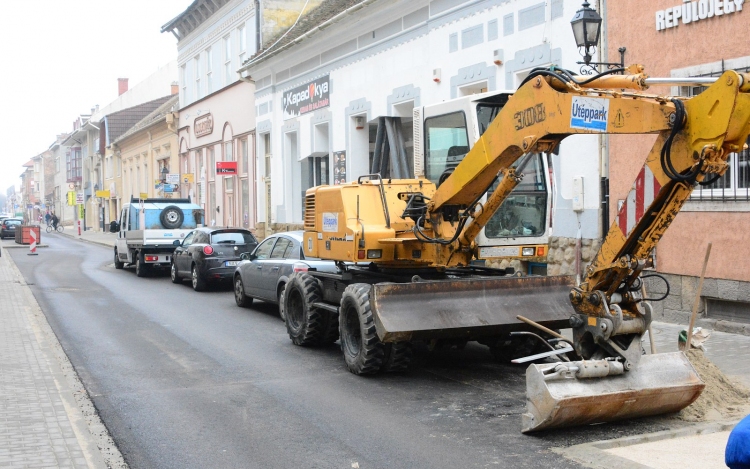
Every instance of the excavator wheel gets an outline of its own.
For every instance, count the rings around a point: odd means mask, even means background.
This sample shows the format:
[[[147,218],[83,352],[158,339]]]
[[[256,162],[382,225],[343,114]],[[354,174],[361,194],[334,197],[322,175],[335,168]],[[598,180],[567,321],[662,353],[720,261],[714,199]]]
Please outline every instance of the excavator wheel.
[[[409,368],[413,354],[411,342],[397,342],[384,344],[385,348],[385,355],[381,369],[382,372],[398,372],[405,371]]]
[[[321,301],[321,289],[317,279],[304,272],[299,272],[292,275],[284,290],[284,302],[285,322],[289,336],[295,345],[306,346],[320,345],[326,336],[328,319],[330,315],[327,311],[321,310],[312,306],[315,302]]]
[[[382,368],[385,356],[386,347],[377,336],[373,315],[370,304],[370,292],[371,286],[367,284],[352,284],[347,287],[342,295],[339,320],[340,338],[342,352],[349,371],[357,375],[372,374],[379,372]]]

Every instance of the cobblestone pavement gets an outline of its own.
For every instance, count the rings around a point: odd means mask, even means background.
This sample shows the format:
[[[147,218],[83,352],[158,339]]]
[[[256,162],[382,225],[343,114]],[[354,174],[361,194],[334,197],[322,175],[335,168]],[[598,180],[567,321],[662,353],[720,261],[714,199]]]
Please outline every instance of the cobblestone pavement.
[[[102,468],[106,466],[66,380],[53,349],[59,345],[30,290],[6,253],[0,257],[0,377],[0,468]]]

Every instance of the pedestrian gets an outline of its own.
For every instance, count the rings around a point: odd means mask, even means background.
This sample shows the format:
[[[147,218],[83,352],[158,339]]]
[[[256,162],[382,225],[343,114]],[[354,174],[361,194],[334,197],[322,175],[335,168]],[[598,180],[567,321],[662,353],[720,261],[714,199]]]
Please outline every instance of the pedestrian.
[[[725,464],[731,469],[750,469],[750,415],[739,422],[731,432],[729,436],[725,452]]]
[[[44,217],[46,225],[49,226],[51,221],[51,216],[49,211],[47,211]]]

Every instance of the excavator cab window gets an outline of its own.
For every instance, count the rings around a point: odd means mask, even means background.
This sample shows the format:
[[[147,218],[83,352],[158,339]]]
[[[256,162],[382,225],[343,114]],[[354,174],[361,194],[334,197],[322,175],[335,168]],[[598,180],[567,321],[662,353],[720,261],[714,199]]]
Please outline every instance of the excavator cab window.
[[[425,176],[432,182],[438,184],[458,165],[469,150],[469,146],[465,112],[460,111],[452,113],[428,118],[425,121],[426,147],[426,161]]]
[[[544,235],[547,212],[547,187],[544,173],[543,154],[536,154],[523,170],[523,179],[507,198],[487,224],[485,228],[485,234],[486,238],[529,237],[535,237]],[[498,181],[490,188],[490,192],[496,188]]]

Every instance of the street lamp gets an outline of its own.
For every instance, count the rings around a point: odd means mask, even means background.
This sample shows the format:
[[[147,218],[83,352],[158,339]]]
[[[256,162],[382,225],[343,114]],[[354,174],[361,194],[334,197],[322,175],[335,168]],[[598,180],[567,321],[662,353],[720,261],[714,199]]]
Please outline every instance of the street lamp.
[[[598,14],[595,9],[591,8],[589,2],[584,0],[582,8],[577,11],[574,17],[571,21],[571,25],[577,46],[584,60],[583,62],[576,62],[581,66],[580,70],[582,74],[593,74],[598,72],[597,66],[605,66],[611,70],[625,67],[624,60],[625,47],[620,47],[618,50],[620,54],[620,63],[598,62],[592,62],[593,53],[598,45],[601,29],[602,18]]]

